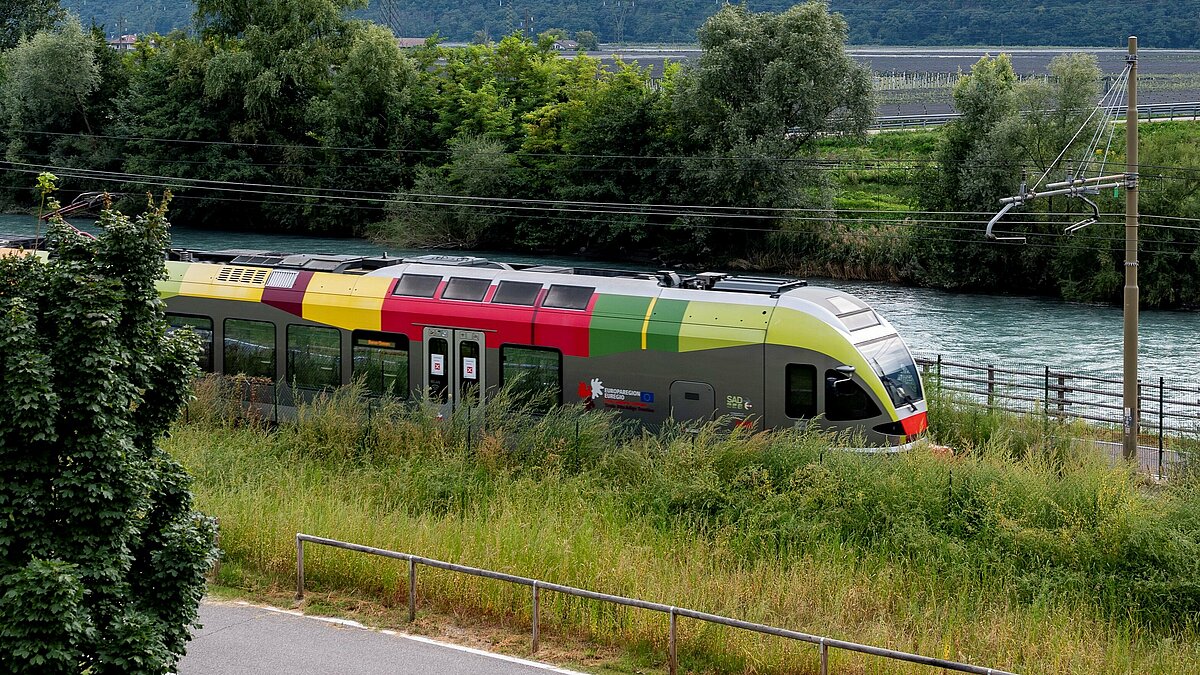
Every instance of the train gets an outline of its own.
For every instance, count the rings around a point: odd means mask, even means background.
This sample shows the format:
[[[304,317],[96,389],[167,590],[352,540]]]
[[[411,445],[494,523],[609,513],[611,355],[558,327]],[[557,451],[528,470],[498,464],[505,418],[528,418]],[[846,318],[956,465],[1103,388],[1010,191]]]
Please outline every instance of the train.
[[[205,371],[272,382],[289,406],[317,392],[358,380],[370,395],[429,400],[442,416],[483,403],[501,387],[543,405],[575,404],[632,418],[650,427],[671,419],[691,424],[713,420],[759,430],[812,424],[853,434],[865,449],[904,450],[924,435],[929,421],[919,369],[903,339],[885,318],[854,295],[795,279],[708,272],[690,274],[507,263],[470,255],[366,256],[282,253],[250,250],[199,251],[174,248],[166,261],[167,276],[159,285],[172,329],[191,328],[202,340],[201,366]]]

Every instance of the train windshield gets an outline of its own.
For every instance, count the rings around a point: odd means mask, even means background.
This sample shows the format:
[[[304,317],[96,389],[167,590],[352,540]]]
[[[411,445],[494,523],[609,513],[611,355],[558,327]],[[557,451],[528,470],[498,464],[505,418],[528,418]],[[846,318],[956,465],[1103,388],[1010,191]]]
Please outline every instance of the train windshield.
[[[898,408],[923,399],[923,392],[916,364],[899,336],[895,336],[858,346],[863,354],[879,376],[888,392],[894,405]]]

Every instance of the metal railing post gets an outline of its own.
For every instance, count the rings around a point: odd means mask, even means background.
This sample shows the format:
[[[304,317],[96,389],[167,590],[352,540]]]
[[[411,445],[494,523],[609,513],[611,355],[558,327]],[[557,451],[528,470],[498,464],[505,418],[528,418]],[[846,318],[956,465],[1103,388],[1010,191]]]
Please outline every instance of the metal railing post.
[[[1049,366],[1045,366],[1044,374],[1044,414],[1048,417],[1049,404],[1050,372]]]
[[[995,376],[994,367],[992,364],[988,364],[987,369],[987,404],[990,409],[994,404],[995,382]]]
[[[539,650],[539,623],[540,613],[539,590],[538,583],[535,579],[532,586],[532,652],[535,653]]]
[[[1162,479],[1164,444],[1164,398],[1165,378],[1160,375],[1159,390],[1158,441],[1158,479]]]
[[[1057,399],[1058,411],[1061,418],[1065,412],[1066,401],[1065,396],[1066,391],[1065,382],[1065,375],[1059,375],[1057,379],[1057,384],[1058,388],[1057,395]]]
[[[298,533],[295,540],[296,548],[296,567],[297,571],[296,582],[296,598],[298,601],[303,599],[304,589],[304,553],[303,542]]]
[[[669,675],[677,675],[678,670],[677,647],[677,618],[675,608],[671,607],[669,614],[669,634],[668,657],[668,665]]]
[[[409,615],[408,620],[410,623],[415,621],[416,613],[416,563],[411,557],[408,561],[409,565],[408,603]]]
[[[824,636],[822,637],[819,645],[820,667],[820,675],[828,675],[829,671],[828,664],[828,645],[826,645]]]

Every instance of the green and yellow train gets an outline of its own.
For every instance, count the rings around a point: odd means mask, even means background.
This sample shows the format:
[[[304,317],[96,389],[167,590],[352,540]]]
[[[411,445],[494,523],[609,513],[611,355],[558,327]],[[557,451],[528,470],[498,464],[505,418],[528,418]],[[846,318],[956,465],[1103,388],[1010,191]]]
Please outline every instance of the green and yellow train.
[[[853,295],[795,280],[707,273],[691,276],[507,264],[474,257],[427,256],[404,258],[280,254],[248,251],[173,251],[167,262],[168,278],[160,286],[173,326],[190,326],[204,340],[203,367],[215,373],[248,375],[273,381],[288,400],[359,378],[373,393],[404,398],[428,395],[447,415],[509,384],[539,400],[613,410],[652,425],[671,417],[681,420],[727,419],[754,428],[788,427],[816,419],[826,427],[859,431],[869,447],[904,448],[927,429],[922,382],[910,351],[890,323]]]

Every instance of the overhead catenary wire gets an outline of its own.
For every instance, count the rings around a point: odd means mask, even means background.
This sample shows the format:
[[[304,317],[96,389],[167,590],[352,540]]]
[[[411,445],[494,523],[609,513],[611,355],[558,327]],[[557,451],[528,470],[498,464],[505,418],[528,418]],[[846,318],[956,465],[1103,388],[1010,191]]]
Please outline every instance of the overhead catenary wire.
[[[449,194],[314,187],[240,181],[232,181],[84,169],[63,166],[20,162],[0,161],[0,166],[7,165],[12,169],[27,173],[56,172],[65,177],[188,189],[221,189],[236,192],[281,196],[299,196],[323,199],[352,199],[401,204],[427,203],[437,205],[451,205],[470,202],[486,202],[498,204],[513,204],[528,208],[539,206],[583,209],[593,207],[633,214],[687,216],[760,218],[789,216],[795,214],[817,214],[822,217],[844,213],[883,215],[988,216],[988,211],[949,211],[827,208],[821,207],[767,207],[591,201],[545,198],[478,196]],[[1040,215],[1074,217],[1070,212],[1044,212]],[[445,200],[453,203],[447,204],[429,200]],[[1043,221],[1027,221],[1031,224]]]
[[[561,209],[541,207],[523,207],[519,205],[422,202],[407,202],[425,210],[439,207],[455,209],[484,208],[503,211],[510,210],[535,211],[542,220],[565,220],[565,216],[549,214],[574,213],[576,222],[597,222],[596,216],[609,216],[599,221],[628,227],[629,222],[612,220],[612,216],[648,216],[665,214],[642,211],[624,211],[609,209]],[[979,221],[956,220],[950,223],[942,219],[925,219],[915,220],[893,211],[880,211],[880,215],[887,214],[894,217],[876,217],[861,220],[877,225],[901,225],[920,228],[927,235],[931,232],[978,232]],[[811,234],[815,229],[792,229],[772,227],[724,226],[693,222],[681,227],[677,223],[641,222],[640,227],[690,228],[717,231],[795,234]],[[255,196],[264,195],[281,197],[312,198],[312,195],[291,195],[285,192],[245,191],[246,195]],[[830,220],[828,216],[812,215],[790,218],[802,222],[826,222]],[[370,208],[381,210],[389,206],[389,199],[370,199]],[[337,208],[365,208],[352,196],[347,203],[337,204]],[[1031,237],[1062,238],[1062,233],[1030,232]],[[1050,221],[1017,221],[1026,225],[1055,225]],[[1091,240],[1121,241],[1116,237],[1092,237]],[[972,243],[983,239],[953,239],[959,243]],[[729,214],[691,214],[709,217],[727,217]],[[312,208],[313,202],[292,202],[293,204]],[[248,199],[218,198],[222,201],[244,202]],[[745,216],[757,220],[764,220],[762,216]],[[265,199],[251,199],[255,202],[265,202]],[[196,197],[200,199],[214,199],[214,197]],[[210,190],[223,190],[216,187],[209,187]]]

